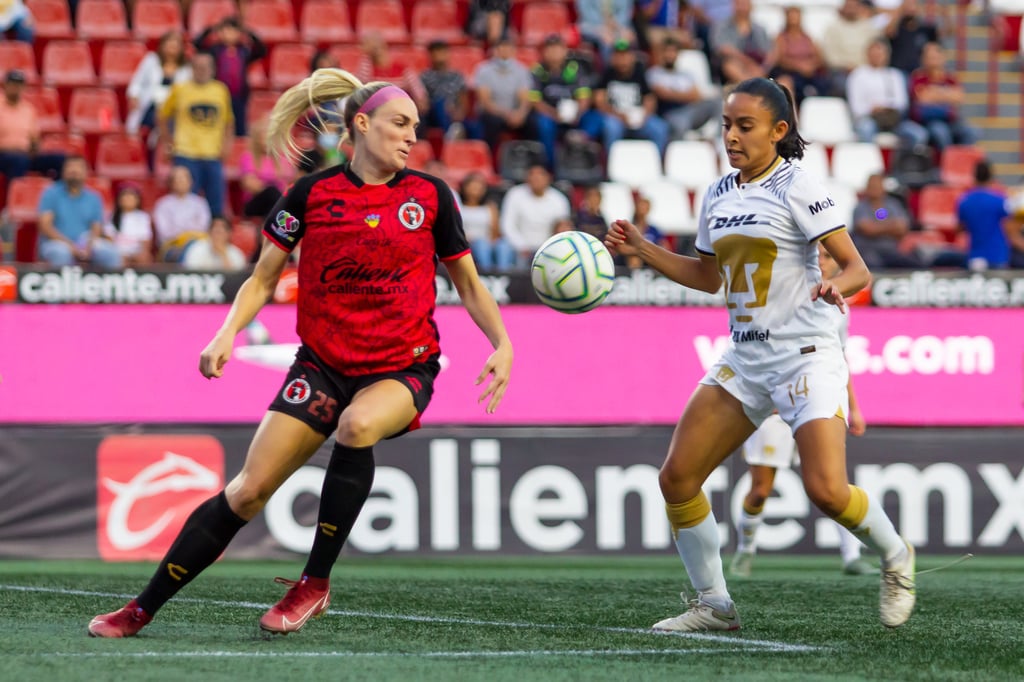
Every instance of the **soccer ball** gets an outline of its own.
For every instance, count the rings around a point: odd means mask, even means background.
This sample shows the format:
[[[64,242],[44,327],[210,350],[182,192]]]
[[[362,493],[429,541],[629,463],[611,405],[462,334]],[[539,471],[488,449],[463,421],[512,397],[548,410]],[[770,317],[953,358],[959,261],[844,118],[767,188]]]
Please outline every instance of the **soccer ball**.
[[[541,302],[558,311],[571,314],[587,312],[601,304],[610,292],[614,284],[615,272],[612,256],[601,242],[589,234],[577,230],[555,234],[543,243],[533,257],[531,269],[532,286]]]

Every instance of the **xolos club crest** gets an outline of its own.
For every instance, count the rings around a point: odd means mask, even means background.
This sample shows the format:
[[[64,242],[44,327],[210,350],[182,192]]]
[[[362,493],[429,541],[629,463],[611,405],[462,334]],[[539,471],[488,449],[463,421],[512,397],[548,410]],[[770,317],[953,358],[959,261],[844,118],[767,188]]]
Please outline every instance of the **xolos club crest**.
[[[411,199],[400,206],[398,213],[399,219],[403,226],[410,230],[414,230],[420,227],[423,223],[425,219],[425,210],[419,203]]]

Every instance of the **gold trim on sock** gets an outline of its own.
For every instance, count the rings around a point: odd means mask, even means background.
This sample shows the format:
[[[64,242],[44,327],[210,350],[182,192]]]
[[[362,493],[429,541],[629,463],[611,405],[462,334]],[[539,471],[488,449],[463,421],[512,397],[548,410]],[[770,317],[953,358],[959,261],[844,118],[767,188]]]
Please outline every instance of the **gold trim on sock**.
[[[866,492],[862,489],[853,485],[849,485],[850,495],[850,499],[846,507],[834,520],[841,525],[848,529],[852,530],[860,526],[866,516],[868,508],[868,497]]]
[[[742,508],[745,513],[751,516],[757,516],[761,514],[764,509],[765,504],[763,501],[760,506],[755,507],[749,506],[745,500],[742,506]]]
[[[679,530],[695,526],[702,522],[711,512],[710,502],[703,491],[695,497],[682,503],[666,503],[666,513],[672,529],[673,536],[677,535]]]

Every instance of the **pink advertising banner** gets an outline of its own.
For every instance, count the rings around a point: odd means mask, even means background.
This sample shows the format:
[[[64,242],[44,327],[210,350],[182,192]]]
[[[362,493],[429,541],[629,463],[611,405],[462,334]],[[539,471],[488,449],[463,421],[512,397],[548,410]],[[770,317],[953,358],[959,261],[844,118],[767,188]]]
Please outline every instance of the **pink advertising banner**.
[[[280,387],[298,341],[294,331],[295,310],[288,306],[268,306],[258,317],[268,334],[239,334],[234,356],[222,379],[207,381],[198,374],[198,354],[222,321],[227,307],[214,305],[36,306],[0,305],[0,423],[256,423]],[[473,384],[490,350],[485,339],[461,307],[440,307],[437,312],[444,356],[432,404],[424,416],[424,423],[477,425],[674,424],[694,386],[724,346],[728,322],[723,310],[699,308],[605,308],[571,317],[541,307],[511,306],[501,309],[515,344],[515,366],[506,398],[496,415],[487,415],[477,401],[480,388]],[[1018,310],[902,310],[855,308],[847,351],[858,397],[869,423],[895,425],[1024,425],[1024,323]]]

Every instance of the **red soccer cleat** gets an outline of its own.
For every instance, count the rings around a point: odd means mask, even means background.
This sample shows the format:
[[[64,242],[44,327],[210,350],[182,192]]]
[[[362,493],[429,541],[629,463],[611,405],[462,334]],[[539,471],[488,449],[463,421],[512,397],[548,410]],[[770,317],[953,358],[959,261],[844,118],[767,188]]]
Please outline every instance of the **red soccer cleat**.
[[[282,634],[299,631],[310,618],[318,617],[327,611],[330,603],[329,580],[305,576],[298,582],[278,577],[274,581],[290,588],[283,598],[260,619],[260,628],[265,631]]]
[[[144,611],[134,599],[122,608],[114,612],[94,617],[88,627],[89,635],[94,637],[113,638],[131,637],[136,635],[143,627],[151,622],[152,616]]]

